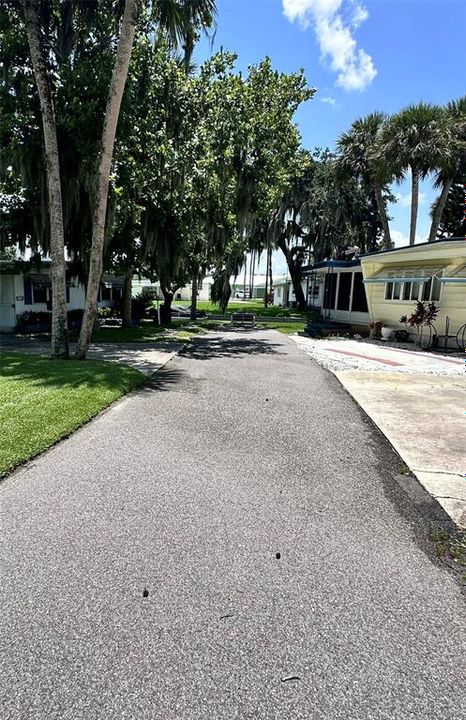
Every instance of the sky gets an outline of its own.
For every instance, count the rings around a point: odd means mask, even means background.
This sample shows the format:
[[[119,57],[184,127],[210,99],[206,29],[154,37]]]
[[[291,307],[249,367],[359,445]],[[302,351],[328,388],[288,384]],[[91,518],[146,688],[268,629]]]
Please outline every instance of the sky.
[[[196,60],[200,62],[221,47],[238,54],[237,68],[244,71],[267,55],[271,57],[274,67],[281,72],[293,72],[303,67],[309,85],[318,89],[314,98],[299,109],[295,117],[305,148],[326,147],[333,148],[338,137],[356,119],[376,110],[391,114],[411,103],[422,101],[443,104],[466,93],[466,0],[218,0],[217,28],[213,43],[203,38],[198,47]],[[409,181],[393,188],[400,201],[390,207],[392,236],[397,246],[408,244],[410,195]],[[428,234],[430,205],[437,194],[429,178],[421,187],[417,234],[417,242],[423,241]]]

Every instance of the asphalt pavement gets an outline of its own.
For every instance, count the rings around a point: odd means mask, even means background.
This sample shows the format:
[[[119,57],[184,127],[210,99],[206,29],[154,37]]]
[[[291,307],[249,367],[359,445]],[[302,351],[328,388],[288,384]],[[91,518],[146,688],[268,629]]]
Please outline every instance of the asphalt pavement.
[[[464,597],[455,576],[435,558],[428,534],[449,521],[415,479],[403,476],[400,458],[331,374],[301,353],[292,341],[274,331],[238,331],[202,337],[157,373],[150,385],[122,400],[78,432],[5,480],[0,487],[0,717],[4,720],[386,720],[463,720],[466,715],[466,615]]]

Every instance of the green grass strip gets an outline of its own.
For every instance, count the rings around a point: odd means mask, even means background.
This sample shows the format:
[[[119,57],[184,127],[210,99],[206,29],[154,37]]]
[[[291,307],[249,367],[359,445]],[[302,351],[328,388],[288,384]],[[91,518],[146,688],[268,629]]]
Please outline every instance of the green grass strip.
[[[0,474],[4,474],[25,461],[43,451],[78,428],[114,401],[143,383],[146,377],[139,371],[121,363],[88,360],[84,361],[70,360],[51,360],[43,356],[12,352],[0,354]]]

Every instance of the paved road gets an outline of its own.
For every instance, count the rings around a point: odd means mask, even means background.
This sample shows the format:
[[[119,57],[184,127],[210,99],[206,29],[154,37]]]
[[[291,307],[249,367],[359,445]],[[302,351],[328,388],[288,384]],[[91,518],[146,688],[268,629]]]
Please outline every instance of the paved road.
[[[370,720],[463,720],[466,714],[466,617],[463,597],[453,576],[429,557],[428,547],[415,529],[442,520],[422,490],[405,495],[398,482],[410,482],[398,473],[400,462],[333,377],[300,352],[292,341],[270,330],[211,335],[161,370],[153,385],[124,400],[78,433],[6,480],[0,488],[2,519],[0,628],[2,647],[0,695],[2,720],[234,720]]]

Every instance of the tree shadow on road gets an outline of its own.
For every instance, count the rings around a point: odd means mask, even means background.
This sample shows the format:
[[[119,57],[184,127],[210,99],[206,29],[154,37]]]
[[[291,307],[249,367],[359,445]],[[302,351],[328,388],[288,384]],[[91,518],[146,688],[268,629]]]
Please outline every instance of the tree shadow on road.
[[[281,345],[268,340],[252,337],[250,331],[247,336],[241,336],[240,331],[237,336],[233,338],[217,337],[212,336],[199,338],[192,342],[189,346],[182,350],[181,354],[185,357],[198,360],[209,360],[215,358],[233,358],[237,359],[246,356],[254,354],[271,355],[283,354]]]
[[[149,380],[141,391],[142,392],[163,392],[173,390],[175,386],[183,382],[187,377],[186,373],[181,369],[165,366],[156,372]]]

